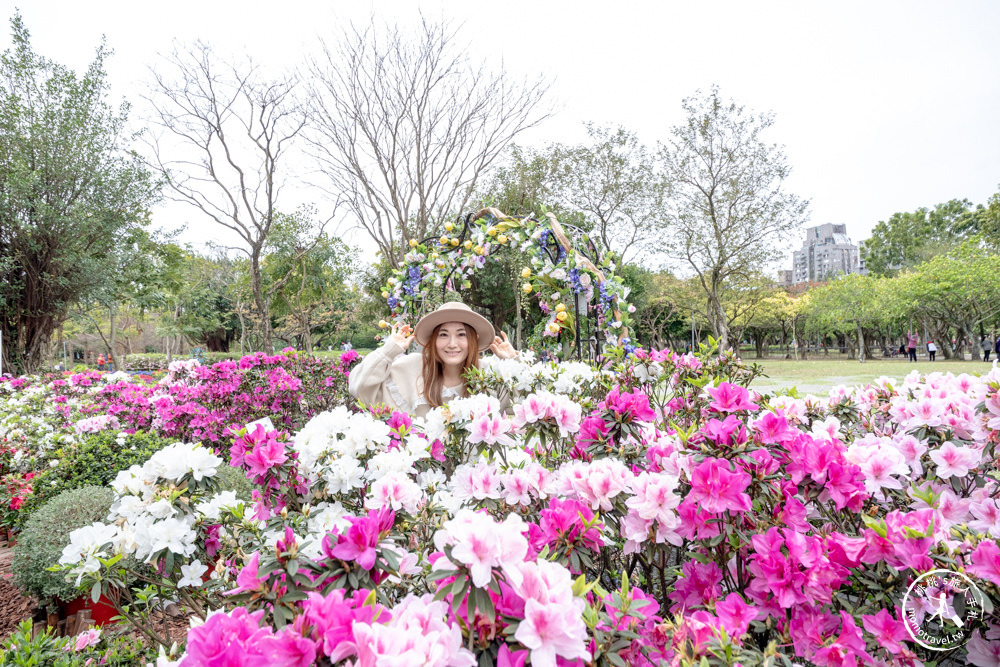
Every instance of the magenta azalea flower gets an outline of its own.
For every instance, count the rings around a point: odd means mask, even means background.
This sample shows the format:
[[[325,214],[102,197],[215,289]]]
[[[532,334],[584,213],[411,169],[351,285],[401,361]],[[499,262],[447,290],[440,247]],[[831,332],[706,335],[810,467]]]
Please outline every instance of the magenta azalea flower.
[[[751,401],[749,392],[746,388],[723,381],[718,387],[708,388],[707,391],[714,400],[709,406],[710,410],[718,412],[731,412],[757,410],[759,406]]]
[[[744,492],[751,482],[750,476],[744,472],[733,472],[728,461],[716,458],[708,458],[692,471],[691,490],[688,499],[696,503],[704,510],[715,513],[726,511],[744,512],[750,510],[752,505],[750,497]]]
[[[263,664],[267,662],[263,653],[266,639],[272,636],[272,629],[259,627],[260,619],[266,613],[262,610],[250,615],[245,608],[238,607],[229,614],[220,613],[210,616],[203,625],[193,628],[188,632],[186,657],[180,663],[181,667],[239,667]]]
[[[379,542],[379,518],[377,512],[372,511],[365,517],[357,517],[349,519],[352,524],[345,534],[339,536],[338,542],[331,551],[332,557],[343,560],[356,562],[366,570],[371,570],[376,560],[376,548]]]

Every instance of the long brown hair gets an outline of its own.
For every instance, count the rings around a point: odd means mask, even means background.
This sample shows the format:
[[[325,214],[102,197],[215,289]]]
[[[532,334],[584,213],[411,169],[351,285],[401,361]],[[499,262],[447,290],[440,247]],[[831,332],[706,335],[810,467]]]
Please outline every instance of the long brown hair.
[[[447,323],[443,323],[434,328],[427,345],[423,347],[422,360],[423,396],[432,409],[442,405],[443,373],[443,364],[437,352],[437,339],[441,328]],[[462,373],[471,367],[479,368],[479,343],[476,329],[466,324],[462,323],[465,329],[468,345],[468,354],[463,364]],[[462,396],[467,395],[463,384]]]

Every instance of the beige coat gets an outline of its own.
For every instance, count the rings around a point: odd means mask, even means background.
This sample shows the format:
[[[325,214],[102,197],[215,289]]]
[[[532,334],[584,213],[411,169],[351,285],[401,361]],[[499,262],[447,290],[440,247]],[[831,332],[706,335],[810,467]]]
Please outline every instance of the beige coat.
[[[361,363],[351,371],[349,382],[349,390],[352,396],[367,405],[381,404],[404,411],[418,417],[425,417],[431,408],[423,397],[422,355],[418,353],[404,355],[401,347],[391,340],[387,340],[381,347],[365,356]],[[461,394],[461,387],[442,389],[442,399],[446,401]]]

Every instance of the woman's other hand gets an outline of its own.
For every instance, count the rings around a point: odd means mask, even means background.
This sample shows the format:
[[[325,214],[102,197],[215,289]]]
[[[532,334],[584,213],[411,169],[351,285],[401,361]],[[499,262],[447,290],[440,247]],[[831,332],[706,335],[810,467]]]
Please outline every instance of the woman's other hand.
[[[398,345],[405,351],[407,350],[414,339],[413,329],[407,323],[401,326],[398,324],[394,324],[391,329],[390,340]]]
[[[507,336],[505,333],[501,332],[500,336],[495,337],[494,340],[490,346],[491,351],[498,357],[502,359],[512,359],[518,356],[518,352],[509,341]]]

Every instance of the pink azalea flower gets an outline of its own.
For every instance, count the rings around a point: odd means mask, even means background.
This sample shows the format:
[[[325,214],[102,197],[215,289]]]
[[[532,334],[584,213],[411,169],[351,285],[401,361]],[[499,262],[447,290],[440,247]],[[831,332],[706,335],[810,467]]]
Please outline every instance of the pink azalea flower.
[[[863,628],[873,635],[878,645],[885,648],[892,654],[899,654],[904,648],[900,642],[908,638],[909,634],[901,621],[897,620],[886,610],[882,609],[875,615],[862,615]]]
[[[528,599],[525,604],[524,620],[520,622],[514,637],[531,651],[531,663],[533,667],[556,667],[556,656],[571,660],[579,658],[586,660],[591,657],[586,645],[587,640],[586,627],[578,622],[579,618],[566,618],[577,611],[572,607],[568,608],[555,604],[543,604],[533,599]]]
[[[98,644],[102,633],[101,628],[93,628],[76,635],[74,642],[67,645],[65,650],[81,651],[86,648]]]
[[[966,571],[1000,586],[1000,548],[995,541],[983,540],[972,553],[969,558],[970,564]]]
[[[759,406],[751,401],[749,392],[746,388],[726,382],[722,382],[716,387],[711,387],[706,390],[714,400],[709,406],[709,410],[720,412],[731,412],[757,410]]]
[[[303,605],[302,624],[313,628],[320,641],[322,653],[333,663],[355,655],[357,650],[352,635],[352,627],[355,622],[370,623],[377,618],[382,622],[389,620],[390,616],[380,604],[366,605],[367,591],[356,591],[351,597],[345,597],[344,589],[335,589],[325,596],[311,591]]]
[[[766,444],[781,443],[795,436],[796,431],[790,427],[784,415],[773,413],[775,412],[767,412],[753,424],[753,428],[759,435],[760,442]]]
[[[951,441],[947,441],[940,448],[930,453],[930,458],[937,464],[936,475],[943,480],[953,476],[962,478],[968,476],[969,472],[980,464],[981,456],[979,452],[968,447],[956,447]]]
[[[261,590],[266,582],[266,578],[262,579],[258,577],[258,572],[260,556],[259,552],[254,552],[250,559],[237,575],[237,588],[222,594],[227,595],[233,595],[244,592],[252,592]]]
[[[744,472],[733,472],[730,468],[729,462],[719,458],[708,458],[692,470],[691,491],[688,498],[707,511],[716,513],[727,511],[744,512],[750,510],[752,505],[749,495],[744,492],[751,482],[750,476]]]
[[[508,434],[511,429],[511,422],[501,416],[484,413],[474,418],[469,426],[470,434],[468,441],[473,444],[480,443],[491,445],[498,443],[506,445],[512,445],[513,441]]]
[[[274,667],[311,667],[315,662],[317,655],[317,647],[316,642],[301,635],[297,629],[292,626],[287,626],[276,635],[264,639],[261,643],[261,653],[266,656],[268,665]]]
[[[1000,667],[1000,628],[994,625],[992,630],[987,632],[987,636],[985,639],[980,629],[974,632],[967,646],[969,664],[979,667]]]
[[[746,430],[742,422],[734,415],[728,415],[724,421],[713,419],[708,420],[701,429],[707,439],[723,447],[729,447],[738,446],[744,444],[748,438]]]
[[[693,560],[686,560],[682,566],[682,576],[677,579],[674,585],[674,589],[667,597],[676,603],[670,610],[674,612],[707,605],[718,598],[721,594],[722,572],[717,564],[713,562],[703,564]]]
[[[498,653],[496,667],[524,667],[527,658],[529,654],[527,650],[511,651],[506,643],[502,644]]]

